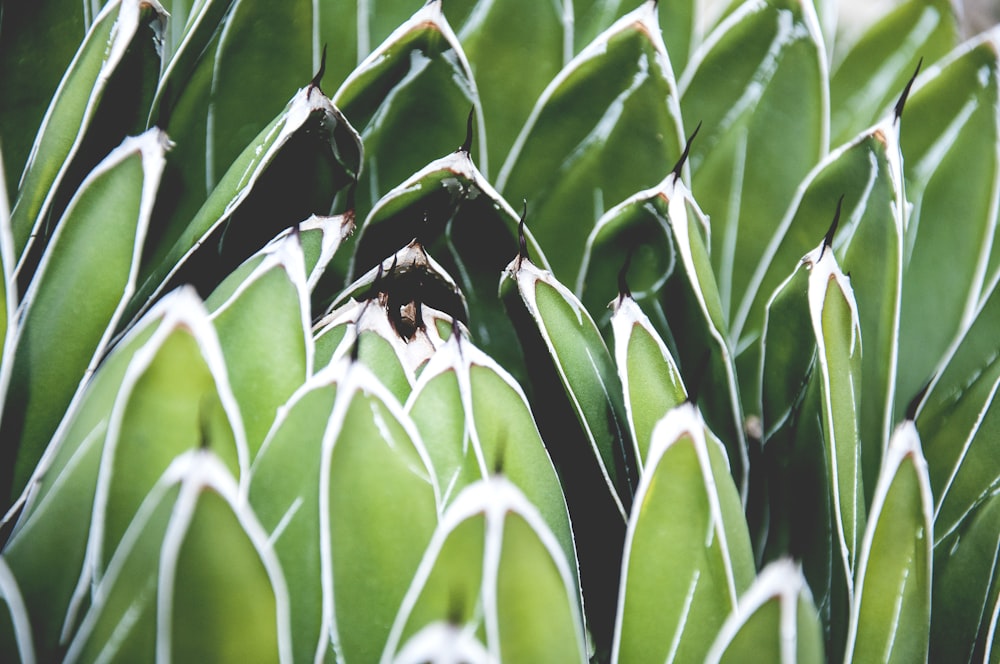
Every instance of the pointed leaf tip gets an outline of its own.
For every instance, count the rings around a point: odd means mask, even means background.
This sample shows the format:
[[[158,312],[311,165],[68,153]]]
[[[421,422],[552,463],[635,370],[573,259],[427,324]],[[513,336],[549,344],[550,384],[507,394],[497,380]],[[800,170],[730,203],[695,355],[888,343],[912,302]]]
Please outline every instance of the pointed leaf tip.
[[[518,240],[519,246],[517,260],[518,258],[518,265],[522,261],[529,259],[525,232],[525,222],[527,211],[527,203],[526,199],[523,199],[523,210],[518,225]]]
[[[905,416],[907,421],[915,421],[921,406],[932,384],[933,378],[932,376],[914,396],[909,403],[907,407]]]
[[[822,259],[824,253],[827,248],[832,248],[833,240],[838,227],[841,213],[844,194],[842,194],[838,200],[834,216],[830,226],[824,238],[823,244],[820,252],[819,259]]]
[[[919,73],[922,65],[923,58],[921,56],[913,74],[905,86],[894,108],[895,122],[899,121],[903,112],[905,104],[913,84]]]
[[[473,106],[470,110],[467,120],[467,132],[465,140],[459,150],[467,155],[471,155],[471,150],[473,138],[473,124],[475,113],[475,107]]]
[[[327,50],[327,44],[324,44],[321,56],[319,68],[310,83],[310,87],[317,89],[321,91],[320,84],[325,73]]]
[[[702,125],[701,120],[688,138],[681,156],[671,172],[675,176],[675,181],[680,178],[683,167],[688,158],[693,141],[697,135]]]

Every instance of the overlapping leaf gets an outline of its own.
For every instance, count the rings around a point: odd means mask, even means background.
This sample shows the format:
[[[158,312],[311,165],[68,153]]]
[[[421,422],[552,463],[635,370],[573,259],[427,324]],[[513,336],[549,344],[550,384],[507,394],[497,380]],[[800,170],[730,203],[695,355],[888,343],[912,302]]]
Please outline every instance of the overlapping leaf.
[[[498,176],[497,188],[511,200],[526,199],[532,214],[532,231],[550,260],[555,275],[566,283],[575,278],[583,259],[585,238],[604,212],[640,189],[651,186],[664,176],[680,154],[683,141],[676,83],[657,22],[655,2],[649,0],[597,37],[554,78],[541,96]]]

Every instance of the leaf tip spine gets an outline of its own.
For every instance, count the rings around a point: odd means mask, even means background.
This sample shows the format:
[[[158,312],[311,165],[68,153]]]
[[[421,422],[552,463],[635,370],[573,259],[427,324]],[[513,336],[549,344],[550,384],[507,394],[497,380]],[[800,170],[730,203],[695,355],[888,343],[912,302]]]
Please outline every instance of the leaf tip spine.
[[[327,44],[324,44],[321,55],[319,68],[309,84],[309,88],[314,88],[321,91],[320,85],[325,73],[327,52]]]
[[[475,106],[473,105],[470,110],[467,120],[466,135],[465,140],[458,150],[470,157],[473,139],[475,110]]]
[[[530,260],[528,253],[525,229],[525,221],[527,213],[527,203],[526,199],[522,199],[523,205],[522,213],[518,223],[518,249],[517,262],[518,268],[523,260]]]
[[[914,72],[906,84],[894,108],[894,120],[897,124],[900,121],[904,108],[912,87],[920,71],[922,65],[923,57],[921,57],[918,62]]]
[[[702,125],[700,120],[698,124],[692,133],[688,138],[685,144],[682,154],[672,170],[671,172],[676,182],[681,176],[683,167],[688,158],[693,141],[697,135]]]
[[[827,248],[832,249],[834,237],[838,228],[842,209],[842,205],[844,198],[844,194],[841,194],[838,200],[835,211],[834,216],[823,241],[819,256],[819,260],[821,260]]]

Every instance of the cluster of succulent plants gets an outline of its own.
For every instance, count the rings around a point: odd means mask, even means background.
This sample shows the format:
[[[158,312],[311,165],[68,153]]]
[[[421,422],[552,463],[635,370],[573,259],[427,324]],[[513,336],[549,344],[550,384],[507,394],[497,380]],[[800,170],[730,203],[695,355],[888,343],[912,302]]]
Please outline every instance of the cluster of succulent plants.
[[[46,0],[0,4],[0,659],[7,661],[681,662],[692,661],[1000,661],[1000,405],[994,400],[1000,381],[1000,29],[965,38],[949,0],[903,0],[863,30],[839,30],[837,0],[737,0],[710,13],[700,0],[83,0]]]

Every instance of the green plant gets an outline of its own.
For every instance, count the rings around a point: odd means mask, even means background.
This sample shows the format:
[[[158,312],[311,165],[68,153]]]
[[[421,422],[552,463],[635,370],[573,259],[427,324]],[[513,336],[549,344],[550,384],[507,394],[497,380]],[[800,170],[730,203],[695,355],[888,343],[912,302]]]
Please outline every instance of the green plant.
[[[498,0],[392,1],[118,0],[0,4],[0,261],[3,267],[0,445],[0,654],[32,661],[740,661],[751,651],[756,661],[997,661],[1000,454],[994,397],[1000,381],[1000,257],[995,236],[1000,196],[1000,34],[996,29],[962,42],[947,0],[907,0],[857,34],[838,33],[834,0],[735,1],[708,22],[698,1]]]

